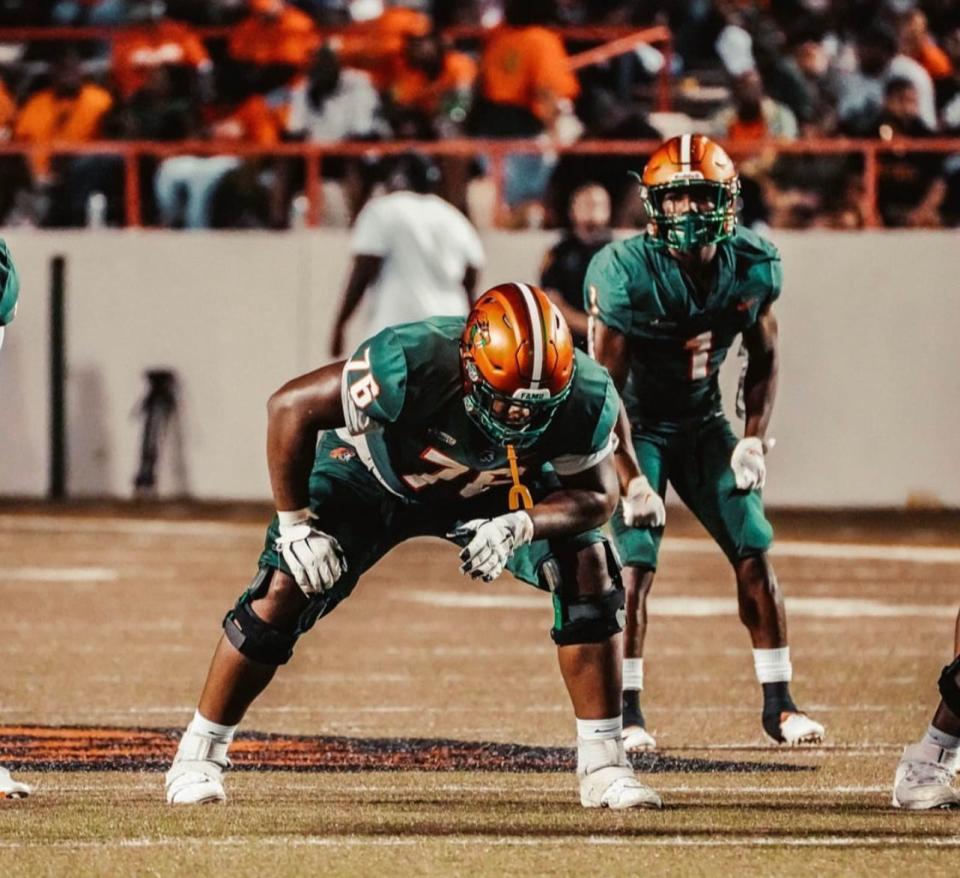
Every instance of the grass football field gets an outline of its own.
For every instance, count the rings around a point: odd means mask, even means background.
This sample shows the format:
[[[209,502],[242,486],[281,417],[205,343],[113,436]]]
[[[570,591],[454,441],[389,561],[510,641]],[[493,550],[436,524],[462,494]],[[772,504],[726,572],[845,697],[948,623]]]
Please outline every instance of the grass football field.
[[[32,798],[0,802],[0,870],[14,875],[503,875],[774,875],[956,874],[960,842],[960,813],[905,814],[889,808],[890,786],[899,751],[922,733],[937,701],[935,679],[951,653],[960,582],[960,528],[950,515],[772,514],[779,541],[772,556],[788,601],[796,699],[829,728],[824,746],[808,750],[777,749],[762,737],[748,637],[737,619],[732,573],[697,524],[673,508],[650,613],[644,708],[662,750],[636,763],[665,801],[664,811],[611,812],[581,809],[573,773],[573,720],[548,634],[551,617],[547,596],[507,578],[486,586],[459,578],[455,550],[435,540],[406,544],[377,565],[347,602],[308,635],[242,725],[225,806],[174,809],[163,803],[162,773],[194,708],[224,613],[253,574],[266,514],[263,509],[174,506],[25,507],[0,507],[0,583],[5,611],[0,620],[0,761],[36,788]]]

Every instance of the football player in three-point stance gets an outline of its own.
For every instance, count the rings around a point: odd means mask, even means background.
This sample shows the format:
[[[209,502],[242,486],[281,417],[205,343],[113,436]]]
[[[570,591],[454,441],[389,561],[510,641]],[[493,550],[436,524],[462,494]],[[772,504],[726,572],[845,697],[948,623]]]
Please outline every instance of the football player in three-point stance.
[[[353,357],[292,380],[273,395],[268,408],[268,462],[277,515],[270,525],[257,576],[229,613],[195,715],[184,734],[166,780],[167,800],[176,805],[224,800],[222,774],[235,729],[250,704],[292,654],[297,638],[349,596],[362,574],[397,543],[421,535],[446,536],[461,547],[462,572],[489,582],[504,570],[552,594],[555,621],[551,633],[577,721],[579,794],[584,807],[660,807],[659,795],[639,782],[625,756],[620,711],[620,637],[624,600],[616,556],[597,529],[609,519],[619,496],[613,453],[613,430],[619,408],[618,395],[607,373],[582,352],[574,352],[568,327],[542,291],[522,284],[503,284],[483,293],[468,318],[440,317],[387,329],[361,345]]]
[[[624,673],[624,721],[627,750],[652,749],[656,743],[647,731],[640,705],[647,596],[653,581],[666,516],[663,498],[669,481],[725,553],[735,570],[740,616],[751,636],[757,677],[763,688],[762,727],[774,741],[793,744],[821,742],[824,727],[797,709],[790,695],[791,666],[783,601],[767,552],[773,538],[760,495],[765,479],[766,433],[773,406],[777,379],[777,326],[772,307],[781,290],[781,262],[776,248],[755,233],[737,227],[739,180],[734,164],[721,147],[703,135],[686,135],[665,141],[651,157],[641,176],[650,224],[647,233],[609,244],[592,259],[585,281],[585,306],[591,316],[591,350],[624,394],[625,412],[618,424],[619,445],[616,456],[623,498],[612,524],[622,561],[627,601]],[[745,418],[744,438],[737,440],[722,412],[718,376],[729,346],[740,333],[750,358],[744,382]]]
[[[0,238],[0,347],[2,347],[6,325],[15,318],[19,294],[19,276],[6,243]],[[0,767],[0,798],[20,798],[31,794],[31,788],[27,785],[14,780],[7,769]]]
[[[960,792],[951,785],[960,764],[960,615],[958,615],[955,631],[954,661],[943,669],[938,682],[941,701],[928,728],[921,741],[906,747],[895,774],[892,802],[895,807],[911,810],[926,810],[938,808],[960,808]]]

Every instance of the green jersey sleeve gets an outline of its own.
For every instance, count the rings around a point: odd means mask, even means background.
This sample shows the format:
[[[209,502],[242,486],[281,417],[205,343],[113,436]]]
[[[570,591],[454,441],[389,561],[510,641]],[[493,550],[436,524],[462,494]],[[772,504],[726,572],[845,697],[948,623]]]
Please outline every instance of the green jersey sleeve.
[[[770,261],[769,265],[770,275],[770,289],[766,303],[769,306],[779,298],[781,293],[783,281],[783,274],[782,263],[780,259],[779,252],[776,252],[776,257]]]
[[[559,427],[565,439],[562,452],[551,457],[550,462],[560,476],[571,475],[584,471],[596,465],[614,451],[613,431],[619,414],[620,398],[606,370],[584,355],[578,355],[576,384],[565,413],[564,423]]]
[[[388,328],[362,343],[352,357],[344,363],[341,382],[341,395],[346,426],[351,435],[358,435],[396,421],[403,409],[407,391],[407,365],[404,348],[394,330]]]
[[[778,248],[765,238],[749,229],[741,228],[733,240],[733,245],[736,252],[738,276],[742,277],[742,286],[752,294],[755,289],[763,293],[761,308],[768,307],[780,297],[783,280],[783,272],[781,258]]]
[[[15,316],[19,293],[19,276],[5,241],[0,238],[0,327],[10,323]]]
[[[610,243],[595,255],[589,264],[584,282],[584,306],[588,315],[603,322],[607,326],[624,334],[630,333],[632,321],[632,312],[630,290],[627,273],[619,256],[619,243]]]

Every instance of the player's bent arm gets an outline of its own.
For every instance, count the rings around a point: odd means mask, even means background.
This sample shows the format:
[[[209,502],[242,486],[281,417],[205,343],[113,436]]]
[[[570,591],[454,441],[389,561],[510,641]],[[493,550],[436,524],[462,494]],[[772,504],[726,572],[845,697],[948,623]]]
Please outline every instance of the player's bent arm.
[[[533,539],[549,539],[577,534],[604,525],[612,515],[619,498],[619,492],[615,468],[612,455],[608,455],[592,467],[575,474],[558,476],[562,488],[548,495],[534,505],[528,512],[534,524]]]
[[[623,333],[606,325],[595,316],[591,321],[591,332],[590,336],[591,352],[597,362],[604,366],[611,376],[617,389],[621,393],[626,382],[629,368],[629,341]],[[615,427],[617,442],[615,453],[615,463],[621,491],[625,494],[631,482],[642,475],[633,445],[629,418],[621,400],[619,415]]]
[[[335,429],[345,425],[341,391],[341,377],[344,365],[342,360],[296,378],[285,384],[270,397],[268,405],[267,456],[272,489],[277,510],[299,510],[308,506],[308,481],[313,464],[318,432],[325,430]]]
[[[749,357],[744,384],[745,425],[744,432],[745,437],[754,436],[764,440],[772,413],[776,395],[779,363],[778,338],[778,323],[769,304],[760,314],[756,323],[743,333],[743,341]]]

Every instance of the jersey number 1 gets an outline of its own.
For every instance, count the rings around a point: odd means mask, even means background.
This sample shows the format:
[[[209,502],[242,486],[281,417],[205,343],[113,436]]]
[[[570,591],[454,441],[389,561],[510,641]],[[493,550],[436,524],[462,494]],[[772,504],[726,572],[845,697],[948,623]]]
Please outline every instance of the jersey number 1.
[[[708,377],[709,357],[712,346],[712,331],[707,331],[685,342],[685,348],[690,351],[690,359],[689,376],[691,380],[702,379]]]

